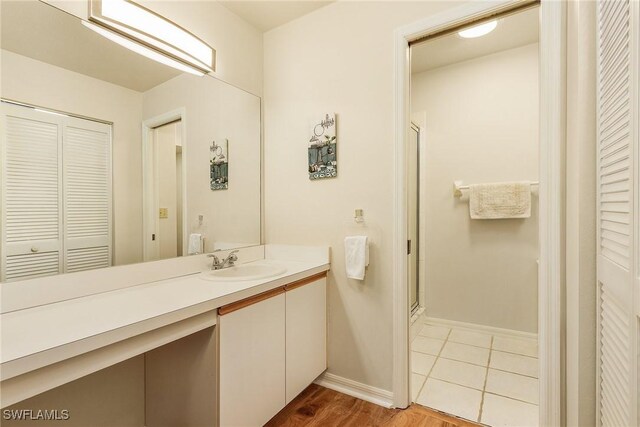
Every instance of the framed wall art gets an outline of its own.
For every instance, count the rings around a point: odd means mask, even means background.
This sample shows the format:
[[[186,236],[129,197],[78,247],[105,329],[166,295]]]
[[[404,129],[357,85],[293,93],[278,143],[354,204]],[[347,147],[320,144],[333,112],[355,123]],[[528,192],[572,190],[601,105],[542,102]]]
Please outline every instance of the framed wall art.
[[[310,137],[308,145],[308,165],[309,179],[314,180],[337,177],[337,150],[336,121],[335,114],[327,114],[322,118],[311,123],[310,130]]]
[[[211,190],[224,190],[228,189],[229,182],[228,179],[229,175],[228,150],[228,139],[225,139],[222,144],[217,144],[216,141],[212,141],[210,148],[210,186]]]

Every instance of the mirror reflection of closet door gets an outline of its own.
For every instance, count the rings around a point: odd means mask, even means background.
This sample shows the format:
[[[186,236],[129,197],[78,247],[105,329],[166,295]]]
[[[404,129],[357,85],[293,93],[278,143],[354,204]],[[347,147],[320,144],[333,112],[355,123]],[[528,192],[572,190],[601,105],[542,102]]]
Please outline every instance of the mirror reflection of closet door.
[[[407,170],[408,230],[408,240],[407,244],[408,258],[408,279],[410,299],[412,313],[418,309],[419,305],[419,267],[418,269],[419,255],[418,251],[419,247],[418,233],[419,225],[419,129],[416,125],[411,125],[410,135],[407,158]]]
[[[2,142],[1,146],[2,162],[1,166],[2,174],[1,188],[2,200],[1,252],[0,281],[10,281],[57,274],[62,272],[63,255],[62,246],[62,200],[60,196],[62,183],[62,133],[63,122],[62,117],[50,115],[27,108],[9,104],[2,102]]]
[[[2,102],[2,141],[0,145],[1,173],[0,281],[10,281],[111,266],[112,261],[111,178],[111,125],[20,105]]]
[[[67,116],[64,121],[63,136],[63,161],[64,251],[64,272],[71,272],[108,267],[112,265],[112,201],[111,152],[111,126],[103,123]]]

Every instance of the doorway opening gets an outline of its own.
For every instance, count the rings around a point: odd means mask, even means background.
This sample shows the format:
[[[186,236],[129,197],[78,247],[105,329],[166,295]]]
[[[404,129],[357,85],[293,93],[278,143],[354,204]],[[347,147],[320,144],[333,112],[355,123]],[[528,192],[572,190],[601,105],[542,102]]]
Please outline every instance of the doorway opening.
[[[156,238],[158,249],[158,259],[174,258],[182,253],[182,215],[183,211],[181,202],[182,158],[181,121],[176,121],[153,129],[152,148],[154,155],[154,190],[157,195],[158,214],[157,233]]]
[[[538,210],[540,107],[539,33],[540,8],[534,4],[527,8],[500,15],[410,44],[410,125],[406,145],[407,274],[410,321],[410,377],[412,402],[486,425],[539,425],[538,290],[539,237]],[[420,133],[429,145],[419,145]]]
[[[145,122],[143,126],[144,216],[144,261],[174,258],[186,254],[186,225],[185,221],[186,199],[185,189],[186,173],[184,165],[186,147],[183,117],[180,113],[171,113],[165,116]]]

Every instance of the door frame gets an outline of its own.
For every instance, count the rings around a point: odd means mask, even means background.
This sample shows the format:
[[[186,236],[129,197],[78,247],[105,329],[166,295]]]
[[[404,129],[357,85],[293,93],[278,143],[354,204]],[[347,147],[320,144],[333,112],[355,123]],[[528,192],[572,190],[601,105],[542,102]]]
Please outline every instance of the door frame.
[[[540,425],[561,426],[564,415],[562,400],[562,346],[563,257],[564,173],[566,94],[565,87],[566,3],[552,0],[540,0],[540,121],[539,138],[540,142],[539,231],[538,312],[539,374],[540,387],[539,396]],[[406,181],[405,158],[410,122],[410,71],[409,42],[435,32],[522,6],[524,2],[516,0],[496,0],[467,3],[398,29],[394,32],[395,52],[395,156],[394,175],[393,302],[394,306],[393,323],[393,405],[404,408],[410,404],[409,340],[409,301],[407,281],[406,228]]]
[[[153,138],[152,134],[155,128],[177,121],[181,121],[182,163],[182,241],[183,253],[177,256],[185,256],[188,248],[187,205],[187,169],[186,164],[188,147],[187,138],[186,107],[182,107],[142,121],[142,172],[143,176],[142,211],[143,215],[142,228],[143,256],[143,261],[149,261],[152,250],[150,242],[147,238],[149,230],[156,222],[151,219],[151,215],[156,215],[155,208],[149,208],[155,205],[155,191],[152,197],[149,192],[152,181],[148,175],[153,171],[151,164],[153,160],[150,155],[149,145]]]

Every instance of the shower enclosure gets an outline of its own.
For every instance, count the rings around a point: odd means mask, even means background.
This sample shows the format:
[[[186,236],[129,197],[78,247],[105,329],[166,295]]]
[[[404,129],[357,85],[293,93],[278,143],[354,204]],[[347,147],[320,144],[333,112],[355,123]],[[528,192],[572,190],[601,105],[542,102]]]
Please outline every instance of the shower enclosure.
[[[408,280],[412,316],[417,311],[420,305],[419,300],[419,223],[420,211],[419,213],[420,169],[420,149],[419,145],[420,137],[420,130],[417,125],[413,124],[411,126],[407,160],[408,170],[408,181],[407,185],[408,193],[408,234],[407,249],[409,266],[408,267]]]

